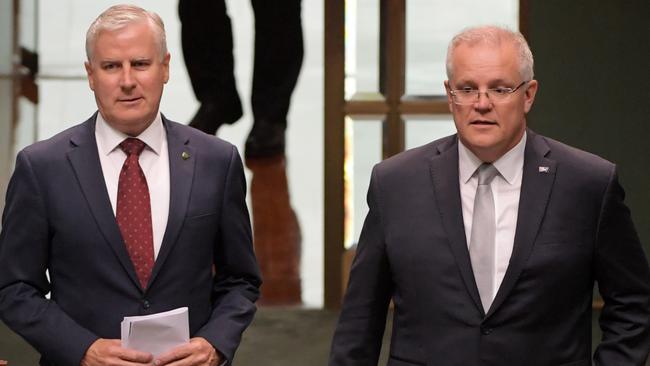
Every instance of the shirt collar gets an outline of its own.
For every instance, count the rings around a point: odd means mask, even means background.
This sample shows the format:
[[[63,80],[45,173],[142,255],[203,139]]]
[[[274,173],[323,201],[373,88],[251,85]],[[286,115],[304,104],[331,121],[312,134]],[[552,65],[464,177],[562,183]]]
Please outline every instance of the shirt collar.
[[[130,136],[121,132],[114,128],[105,121],[100,113],[97,113],[96,122],[96,138],[101,141],[98,145],[100,154],[108,155],[118,147],[120,143]],[[148,148],[159,156],[165,136],[165,131],[160,113],[157,113],[152,124],[139,135],[135,137],[144,142]]]
[[[523,168],[525,146],[527,138],[527,134],[525,130],[522,138],[516,145],[497,160],[493,164],[497,169],[499,173],[509,184],[513,184],[514,180]],[[466,183],[470,180],[476,170],[483,162],[475,155],[458,139],[459,159],[459,173],[461,182]]]

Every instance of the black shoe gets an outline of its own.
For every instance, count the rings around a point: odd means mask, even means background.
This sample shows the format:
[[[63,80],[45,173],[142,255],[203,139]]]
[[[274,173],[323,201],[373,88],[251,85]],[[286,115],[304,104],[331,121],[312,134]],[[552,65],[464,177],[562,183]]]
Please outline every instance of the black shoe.
[[[231,116],[223,116],[224,113],[220,109],[218,105],[213,103],[202,103],[197,112],[189,124],[189,126],[193,127],[206,133],[211,135],[215,135],[217,131],[222,124],[232,124],[240,118],[242,113],[240,108],[239,113],[233,112]]]
[[[247,138],[245,145],[245,158],[253,158],[270,157],[284,154],[285,146],[285,139],[286,121],[278,122],[273,123],[267,120],[256,120]]]

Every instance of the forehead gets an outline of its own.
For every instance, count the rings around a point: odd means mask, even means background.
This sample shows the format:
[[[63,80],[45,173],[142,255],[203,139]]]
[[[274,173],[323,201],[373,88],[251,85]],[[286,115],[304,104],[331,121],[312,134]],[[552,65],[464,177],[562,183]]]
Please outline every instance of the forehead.
[[[519,61],[516,48],[512,42],[503,40],[497,43],[492,42],[462,43],[457,46],[452,54],[453,80],[460,81],[504,80],[505,81],[519,79]]]
[[[151,26],[145,21],[128,24],[114,30],[102,30],[97,37],[94,46],[94,54],[99,58],[143,57],[150,57],[154,55],[157,50],[157,46],[155,36]]]

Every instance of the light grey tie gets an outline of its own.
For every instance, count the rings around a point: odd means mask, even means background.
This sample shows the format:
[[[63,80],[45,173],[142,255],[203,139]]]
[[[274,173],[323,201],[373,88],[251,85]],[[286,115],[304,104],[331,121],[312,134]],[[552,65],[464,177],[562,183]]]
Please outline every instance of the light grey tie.
[[[478,184],[474,202],[472,225],[470,240],[469,250],[472,268],[484,310],[487,313],[493,300],[493,276],[496,226],[495,221],[495,211],[494,200],[490,184],[498,173],[497,169],[491,164],[484,163],[477,169],[478,173]]]

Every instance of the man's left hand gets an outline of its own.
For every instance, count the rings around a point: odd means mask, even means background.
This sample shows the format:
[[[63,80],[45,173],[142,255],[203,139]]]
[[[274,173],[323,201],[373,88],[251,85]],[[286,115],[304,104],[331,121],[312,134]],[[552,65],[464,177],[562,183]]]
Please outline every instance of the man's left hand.
[[[159,357],[155,360],[154,365],[159,366],[165,365],[182,366],[218,366],[221,361],[219,355],[211,344],[204,338],[201,337],[191,338],[189,343],[175,348]]]

